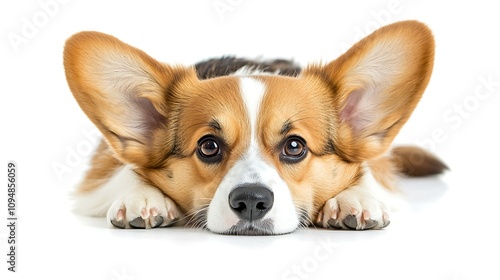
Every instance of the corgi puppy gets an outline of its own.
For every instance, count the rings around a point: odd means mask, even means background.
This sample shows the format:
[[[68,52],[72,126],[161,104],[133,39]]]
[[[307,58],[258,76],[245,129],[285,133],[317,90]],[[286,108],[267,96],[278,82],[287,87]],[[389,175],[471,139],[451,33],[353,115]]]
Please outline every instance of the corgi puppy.
[[[64,51],[64,66],[69,87],[82,110],[102,133],[105,138],[96,151],[87,174],[77,191],[75,207],[77,212],[93,216],[105,216],[116,228],[151,228],[182,224],[189,224],[223,234],[260,235],[286,234],[313,224],[326,228],[363,230],[385,228],[390,222],[389,194],[394,191],[394,177],[400,173],[417,176],[441,173],[446,167],[440,160],[419,148],[409,147],[391,148],[391,143],[416,107],[430,79],[434,57],[434,39],[428,27],[416,21],[404,21],[385,26],[363,39],[338,58],[324,65],[312,64],[303,69],[291,62],[284,60],[263,62],[227,57],[205,61],[191,67],[175,66],[161,63],[139,50],[109,35],[96,32],[81,32],[68,39]]]

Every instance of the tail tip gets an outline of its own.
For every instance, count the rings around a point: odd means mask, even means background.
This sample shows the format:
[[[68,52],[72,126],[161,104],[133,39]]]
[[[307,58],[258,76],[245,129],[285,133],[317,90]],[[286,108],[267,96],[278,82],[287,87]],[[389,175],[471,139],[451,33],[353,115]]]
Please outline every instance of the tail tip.
[[[450,169],[443,161],[431,153],[421,148],[413,146],[401,146],[393,148],[392,153],[393,161],[395,162],[397,170],[403,174],[412,177],[430,176],[444,173]]]

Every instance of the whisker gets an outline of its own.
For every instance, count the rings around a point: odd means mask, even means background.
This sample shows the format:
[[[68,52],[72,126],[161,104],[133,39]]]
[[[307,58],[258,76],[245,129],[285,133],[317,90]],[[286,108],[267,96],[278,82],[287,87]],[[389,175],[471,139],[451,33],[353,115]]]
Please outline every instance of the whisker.
[[[202,201],[206,201],[209,203],[204,203],[199,206],[199,208],[192,209],[187,212],[179,221],[183,221],[188,220],[185,225],[187,226],[191,226],[193,228],[206,228],[207,221],[206,220],[206,214],[212,198],[205,197],[207,198],[198,198],[191,200],[191,203]]]
[[[189,217],[188,223],[187,221],[186,225],[191,225],[192,228],[206,228],[207,220],[206,218],[209,204],[204,204],[206,205],[203,205],[198,209],[187,215],[186,216],[187,219]]]
[[[312,226],[312,227],[317,228],[311,219],[311,218],[308,211],[305,208],[301,207],[296,207],[298,208],[299,220],[299,224],[298,228],[301,229],[303,229],[308,228]]]

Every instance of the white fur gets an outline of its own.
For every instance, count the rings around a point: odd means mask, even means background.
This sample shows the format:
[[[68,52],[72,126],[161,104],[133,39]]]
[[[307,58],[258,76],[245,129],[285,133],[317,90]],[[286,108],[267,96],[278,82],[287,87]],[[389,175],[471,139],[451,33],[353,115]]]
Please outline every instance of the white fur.
[[[239,219],[231,209],[228,203],[229,194],[233,189],[239,185],[249,183],[259,183],[264,185],[270,189],[274,194],[274,203],[272,209],[261,219],[269,219],[273,221],[273,233],[277,234],[290,232],[296,229],[299,223],[298,216],[292,201],[292,198],[287,185],[282,179],[275,168],[264,160],[260,154],[260,149],[257,141],[258,129],[256,126],[259,113],[260,104],[265,91],[265,86],[259,81],[250,77],[241,77],[240,82],[241,92],[245,102],[251,128],[251,133],[252,137],[250,146],[244,156],[235,163],[235,164],[225,176],[218,188],[209,206],[207,216],[207,227],[212,231],[221,233],[225,232],[238,223]]]
[[[138,59],[120,52],[108,52],[105,54],[98,54],[94,59],[94,63],[90,63],[94,68],[89,68],[86,73],[92,82],[95,83],[105,96],[102,96],[114,105],[107,116],[114,119],[106,122],[110,129],[120,135],[126,135],[132,138],[142,139],[144,134],[147,133],[144,123],[144,116],[143,107],[138,105],[137,100],[150,94],[161,93],[163,89],[155,79],[152,74],[154,70],[147,67]],[[121,124],[115,126],[112,124]]]
[[[108,221],[114,220],[118,220],[118,212],[122,211],[125,220],[123,224],[128,228],[130,227],[129,222],[139,217],[141,217],[146,220],[145,227],[152,227],[155,220],[153,214],[162,216],[164,221],[160,226],[165,226],[181,215],[175,203],[169,198],[164,195],[158,188],[150,186],[142,182],[133,171],[131,166],[125,166],[117,170],[113,176],[104,184],[95,190],[87,193],[79,194],[75,195],[76,201],[74,207],[74,211],[80,214],[92,216],[107,216]],[[156,212],[151,212],[154,208]]]
[[[265,71],[262,69],[256,69],[251,67],[245,66],[243,66],[232,74],[234,76],[242,76],[240,77],[254,76],[258,75],[260,76],[264,75],[265,76],[269,76],[278,75],[280,71],[281,70],[277,70],[274,72]]]
[[[259,81],[254,78],[248,77],[240,77],[240,90],[246,107],[250,125],[252,141],[256,141],[256,136],[258,132],[256,126],[260,108],[260,104],[265,93],[265,85]]]
[[[347,228],[343,222],[346,217],[350,215],[356,216],[357,224],[357,229],[364,229],[366,225],[365,219],[375,220],[379,224],[373,229],[381,228],[388,224],[390,220],[390,211],[404,206],[404,202],[395,195],[387,190],[376,181],[370,170],[366,166],[364,174],[359,184],[348,188],[326,202],[323,211],[322,223],[324,227],[328,227],[328,221],[333,218],[337,220],[339,224],[342,228]]]
[[[388,97],[384,94],[388,89],[392,87],[405,68],[403,64],[407,55],[405,48],[397,41],[388,40],[375,45],[346,75],[345,80],[347,87],[358,88],[348,96],[346,108],[350,108],[349,110],[342,112],[342,118],[349,121],[354,130],[359,132],[363,131],[375,122],[379,122],[385,115],[392,113],[389,111],[381,111],[380,106]]]
[[[74,208],[74,212],[83,215],[99,217],[105,216],[112,203],[121,196],[132,191],[137,183],[136,175],[127,165],[117,170],[113,176],[105,184],[90,192],[72,194],[75,199]]]

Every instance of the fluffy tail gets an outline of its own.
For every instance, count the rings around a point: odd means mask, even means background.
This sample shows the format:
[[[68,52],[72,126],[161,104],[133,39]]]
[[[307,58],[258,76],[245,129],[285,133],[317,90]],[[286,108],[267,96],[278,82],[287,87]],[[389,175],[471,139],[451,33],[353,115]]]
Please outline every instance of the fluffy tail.
[[[429,152],[425,150],[415,146],[400,146],[392,148],[392,160],[396,167],[398,171],[405,175],[413,177],[425,176],[434,175],[442,173],[446,170],[449,170],[448,166],[444,163],[438,158]]]

